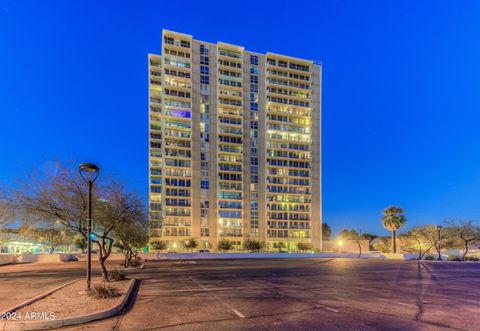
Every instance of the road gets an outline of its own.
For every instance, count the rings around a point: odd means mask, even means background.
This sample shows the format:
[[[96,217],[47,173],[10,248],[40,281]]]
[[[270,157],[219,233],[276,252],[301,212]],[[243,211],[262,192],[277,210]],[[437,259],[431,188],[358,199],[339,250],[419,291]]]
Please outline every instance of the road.
[[[269,260],[212,260],[176,262],[148,262],[144,270],[136,274],[141,283],[131,308],[123,314],[106,320],[63,330],[284,330],[438,330],[446,329],[480,330],[480,264],[422,262],[340,259],[273,259]]]

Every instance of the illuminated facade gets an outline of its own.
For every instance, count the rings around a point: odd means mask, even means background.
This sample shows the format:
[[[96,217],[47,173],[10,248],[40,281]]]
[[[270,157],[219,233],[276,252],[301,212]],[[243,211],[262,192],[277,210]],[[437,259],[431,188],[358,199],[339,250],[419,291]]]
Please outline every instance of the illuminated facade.
[[[240,250],[244,241],[250,238],[265,242],[270,246],[282,241],[288,250],[294,250],[299,242],[308,242],[321,249],[321,66],[309,61],[271,53],[261,54],[246,51],[243,47],[219,42],[215,44],[194,40],[192,36],[163,30],[162,55],[149,54],[149,199],[151,240],[165,240],[170,250],[181,250],[186,239],[196,237],[204,248],[215,249],[219,240],[228,239]]]

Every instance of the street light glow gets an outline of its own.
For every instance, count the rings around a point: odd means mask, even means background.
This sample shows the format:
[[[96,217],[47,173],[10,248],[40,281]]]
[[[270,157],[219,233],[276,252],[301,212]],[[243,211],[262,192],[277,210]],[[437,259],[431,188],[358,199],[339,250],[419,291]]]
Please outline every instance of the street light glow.
[[[342,247],[344,243],[343,240],[339,239],[337,242],[337,246],[341,247],[341,245]]]

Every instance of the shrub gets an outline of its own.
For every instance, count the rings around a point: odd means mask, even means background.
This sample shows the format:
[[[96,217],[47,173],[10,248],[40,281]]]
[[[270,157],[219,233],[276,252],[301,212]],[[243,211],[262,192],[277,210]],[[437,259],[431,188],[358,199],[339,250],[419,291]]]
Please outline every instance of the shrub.
[[[110,274],[110,278],[115,281],[120,281],[126,279],[126,275],[124,270],[120,268],[116,268],[116,269],[111,270]]]
[[[304,251],[308,251],[313,249],[312,244],[308,243],[298,243],[297,246],[298,250],[302,251],[302,252]]]
[[[164,241],[152,241],[150,244],[151,248],[154,250],[165,250],[167,247],[167,243]]]
[[[462,261],[462,258],[456,255],[448,255],[448,261]]]
[[[427,260],[433,260],[436,258],[432,255],[426,255],[424,259]]]
[[[106,285],[106,283],[102,283],[104,284],[95,284],[92,289],[91,295],[94,297],[98,299],[105,299],[117,297],[121,295],[121,294],[118,289],[110,285]]]
[[[142,264],[142,260],[141,259],[137,257],[138,258],[132,259],[134,260],[129,261],[129,266],[133,267],[137,267],[141,265]]]
[[[465,259],[465,261],[480,261],[480,258],[476,256],[466,256]]]
[[[233,248],[233,244],[229,241],[227,239],[223,239],[218,242],[218,249],[222,251],[227,251],[232,249]]]
[[[285,242],[275,242],[274,244],[273,242],[273,247],[279,251],[279,252],[285,249],[286,247],[286,246]]]
[[[252,252],[256,252],[260,251],[263,247],[263,243],[253,239],[249,239],[244,242],[244,249],[245,249]]]
[[[193,249],[197,248],[199,245],[199,243],[197,239],[192,237],[193,238],[188,239],[184,241],[184,246],[187,250],[188,253],[189,248],[193,253]]]

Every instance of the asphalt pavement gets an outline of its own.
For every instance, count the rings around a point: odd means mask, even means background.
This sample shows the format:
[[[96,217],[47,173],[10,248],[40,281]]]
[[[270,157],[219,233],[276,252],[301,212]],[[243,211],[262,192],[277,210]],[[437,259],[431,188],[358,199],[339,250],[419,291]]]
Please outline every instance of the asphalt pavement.
[[[269,260],[219,260],[147,262],[145,269],[135,275],[142,280],[129,310],[122,314],[106,320],[63,330],[298,330],[441,330],[446,329],[469,330],[480,330],[480,264],[378,260],[332,259],[273,259]]]

